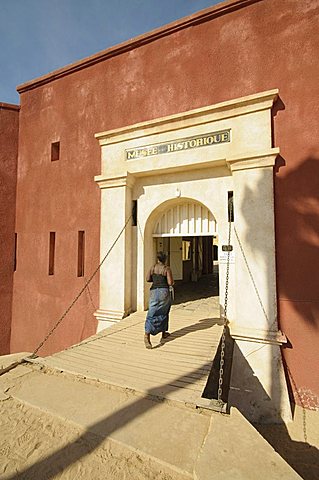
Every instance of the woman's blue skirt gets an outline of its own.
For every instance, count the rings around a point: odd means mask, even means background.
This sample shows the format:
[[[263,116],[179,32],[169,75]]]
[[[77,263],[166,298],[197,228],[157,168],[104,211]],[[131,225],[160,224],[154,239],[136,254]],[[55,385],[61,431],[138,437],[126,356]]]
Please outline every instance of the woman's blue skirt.
[[[171,307],[171,299],[170,294],[168,288],[158,288],[150,290],[149,309],[146,317],[145,328],[145,332],[153,335],[157,335],[158,333],[168,331],[169,312]]]

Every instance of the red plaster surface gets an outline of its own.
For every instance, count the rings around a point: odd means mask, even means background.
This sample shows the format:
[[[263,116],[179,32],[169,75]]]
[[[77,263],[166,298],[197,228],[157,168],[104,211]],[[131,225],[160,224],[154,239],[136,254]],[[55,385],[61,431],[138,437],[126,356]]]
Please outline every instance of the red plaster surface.
[[[95,133],[279,87],[280,97],[274,119],[274,146],[280,146],[281,154],[275,177],[275,193],[279,311],[281,328],[289,337],[293,349],[284,351],[292,373],[298,381],[298,388],[309,389],[319,396],[319,380],[313,381],[311,367],[318,368],[318,360],[315,356],[319,338],[318,295],[319,197],[318,104],[319,0],[262,0],[198,24],[194,16],[192,27],[180,29],[176,26],[169,35],[158,36],[153,41],[114,55],[105,60],[56,79],[51,75],[45,84],[32,89],[22,88],[17,204],[17,230],[19,234],[19,267],[15,277],[13,314],[12,351],[32,350],[57,320],[84,282],[76,277],[77,230],[85,230],[87,247],[86,270],[88,275],[99,262],[100,195],[92,177],[100,173],[100,149],[94,137]],[[39,353],[43,354],[53,352],[80,340],[95,331],[94,308],[89,297],[84,296]],[[49,231],[57,231],[56,269],[54,277],[47,276]],[[61,160],[50,163],[50,144],[58,139],[61,143]],[[96,278],[91,288],[93,303],[98,307],[98,281]]]
[[[0,307],[0,355],[7,354],[10,352],[10,340],[12,309],[14,262],[14,244],[15,222],[16,182],[18,147],[18,132],[19,110],[17,106],[10,104],[0,103]]]
[[[294,302],[281,299],[279,305],[281,317],[287,322],[284,330],[293,348],[286,348],[284,352],[286,361],[289,368],[288,375],[290,379],[296,402],[307,408],[318,408],[319,404],[318,383],[318,350],[315,345],[318,341],[318,328],[319,302],[304,301]],[[308,395],[303,395],[306,390]]]

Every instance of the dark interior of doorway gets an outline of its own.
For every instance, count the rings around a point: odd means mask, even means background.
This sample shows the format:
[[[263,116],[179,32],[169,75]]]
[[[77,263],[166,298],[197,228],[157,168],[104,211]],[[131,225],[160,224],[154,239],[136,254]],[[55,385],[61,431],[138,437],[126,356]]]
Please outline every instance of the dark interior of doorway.
[[[200,237],[183,237],[183,243],[188,244],[189,248],[184,250],[188,250],[189,254],[187,258],[183,258],[183,280],[175,280],[175,297],[174,304],[178,304],[201,299],[219,296],[219,279],[218,256],[218,248],[213,236],[202,236]]]

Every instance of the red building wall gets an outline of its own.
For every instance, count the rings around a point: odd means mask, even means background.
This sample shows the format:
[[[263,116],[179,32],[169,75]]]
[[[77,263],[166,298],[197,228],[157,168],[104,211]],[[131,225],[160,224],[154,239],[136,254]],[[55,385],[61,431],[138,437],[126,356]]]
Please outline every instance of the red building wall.
[[[283,350],[296,388],[311,405],[319,405],[319,385],[313,374],[313,367],[317,366],[317,348],[319,337],[319,274],[317,249],[319,245],[319,203],[318,92],[318,28],[319,0],[252,0],[224,3],[107,51],[20,87],[21,107],[17,204],[17,230],[19,234],[19,267],[15,275],[13,312],[12,350],[32,350],[56,321],[83,284],[83,279],[76,277],[77,230],[85,230],[87,239],[86,270],[88,275],[99,262],[100,195],[92,177],[100,172],[100,151],[94,133],[276,88],[280,91],[280,99],[274,111],[274,145],[282,149],[275,175],[276,235],[277,245],[278,300],[281,329],[286,333],[292,348]],[[49,353],[76,342],[95,331],[96,326],[92,314],[98,304],[98,279],[91,285],[91,294],[82,297],[40,352]],[[49,231],[56,231],[56,273],[52,277],[47,274]],[[50,144],[58,139],[61,143],[61,159],[56,162],[50,162]]]
[[[0,303],[1,307],[0,316],[0,355],[7,354],[10,352],[10,340],[12,309],[14,262],[15,238],[15,218],[16,184],[18,145],[19,111],[19,107],[15,105],[0,103]]]

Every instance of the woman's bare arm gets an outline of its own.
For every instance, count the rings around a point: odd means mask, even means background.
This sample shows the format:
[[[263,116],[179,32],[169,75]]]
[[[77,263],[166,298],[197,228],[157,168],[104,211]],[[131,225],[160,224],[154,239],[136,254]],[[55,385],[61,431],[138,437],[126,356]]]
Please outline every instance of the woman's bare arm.
[[[171,267],[167,267],[167,281],[169,286],[173,286],[174,285],[174,281],[171,269],[169,268]]]

